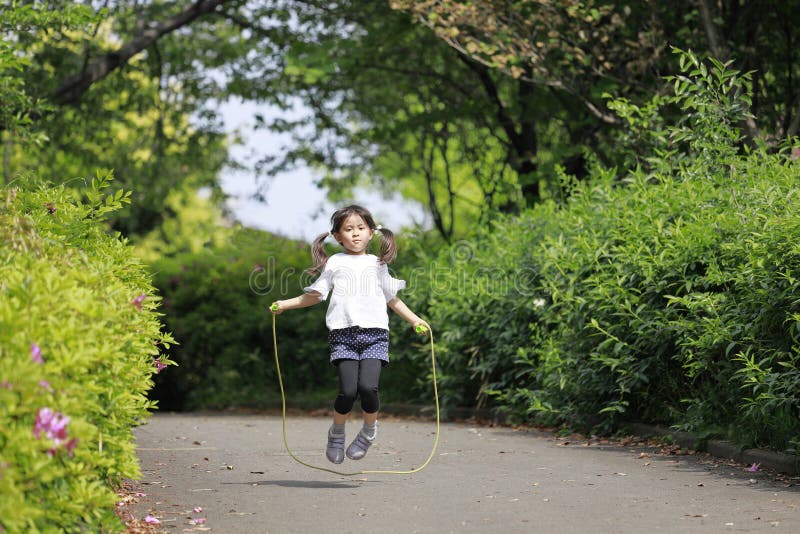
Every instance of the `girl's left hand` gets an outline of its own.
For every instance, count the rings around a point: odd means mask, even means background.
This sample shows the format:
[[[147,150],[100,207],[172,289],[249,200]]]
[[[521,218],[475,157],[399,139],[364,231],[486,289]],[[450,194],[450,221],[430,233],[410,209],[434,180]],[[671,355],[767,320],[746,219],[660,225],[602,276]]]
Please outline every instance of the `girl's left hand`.
[[[416,333],[423,336],[429,333],[431,329],[429,324],[423,321],[417,321],[413,326]]]

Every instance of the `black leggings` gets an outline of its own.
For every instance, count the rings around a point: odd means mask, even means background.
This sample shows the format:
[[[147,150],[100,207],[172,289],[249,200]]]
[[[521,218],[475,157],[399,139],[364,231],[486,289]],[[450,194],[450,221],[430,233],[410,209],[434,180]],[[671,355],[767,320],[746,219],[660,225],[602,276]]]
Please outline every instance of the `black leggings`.
[[[379,408],[379,397],[378,393],[380,372],[383,365],[382,359],[366,359],[360,360],[342,359],[335,361],[339,374],[340,391],[334,402],[334,409],[340,414],[348,414],[352,409],[356,398],[360,396],[361,408],[365,413],[376,413]]]

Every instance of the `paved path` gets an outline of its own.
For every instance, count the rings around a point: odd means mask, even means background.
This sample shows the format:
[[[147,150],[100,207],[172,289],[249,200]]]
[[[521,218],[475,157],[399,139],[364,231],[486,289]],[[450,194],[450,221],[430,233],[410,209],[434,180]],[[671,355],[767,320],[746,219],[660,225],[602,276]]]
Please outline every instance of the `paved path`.
[[[655,448],[614,446],[571,441],[543,432],[483,427],[461,423],[443,424],[437,453],[429,467],[414,475],[366,475],[344,477],[309,469],[295,462],[284,452],[280,417],[263,415],[158,414],[135,432],[143,474],[140,490],[146,494],[131,510],[138,518],[152,512],[167,532],[206,531],[221,533],[489,533],[641,533],[800,532],[800,489],[763,472],[751,473],[747,469],[706,456],[657,454]],[[341,470],[409,469],[421,464],[430,452],[435,424],[388,418],[380,422],[379,439],[362,462],[344,461]],[[289,445],[304,461],[329,467],[323,451],[328,418],[291,415],[288,424]],[[348,437],[353,435],[360,423],[348,423]],[[191,518],[206,518],[205,524],[192,526]]]

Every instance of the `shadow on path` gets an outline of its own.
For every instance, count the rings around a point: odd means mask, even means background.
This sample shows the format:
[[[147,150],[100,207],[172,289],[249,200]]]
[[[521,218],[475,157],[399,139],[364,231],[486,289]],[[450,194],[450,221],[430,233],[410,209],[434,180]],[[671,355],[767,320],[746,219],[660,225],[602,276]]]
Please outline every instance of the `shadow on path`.
[[[221,485],[236,485],[259,486],[275,486],[295,488],[324,489],[348,489],[359,488],[363,484],[355,484],[344,482],[305,481],[301,480],[264,480],[266,481],[246,482],[222,482]]]

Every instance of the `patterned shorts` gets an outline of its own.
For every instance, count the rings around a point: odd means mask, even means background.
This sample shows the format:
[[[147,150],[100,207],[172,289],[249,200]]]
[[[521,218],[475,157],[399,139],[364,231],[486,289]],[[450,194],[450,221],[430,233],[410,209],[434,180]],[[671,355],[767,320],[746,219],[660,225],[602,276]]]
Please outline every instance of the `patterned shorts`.
[[[388,349],[389,345],[389,331],[381,328],[363,328],[356,326],[347,328],[330,330],[328,335],[332,364],[338,360],[347,359],[353,360],[374,359],[382,360],[384,366],[389,363]]]

